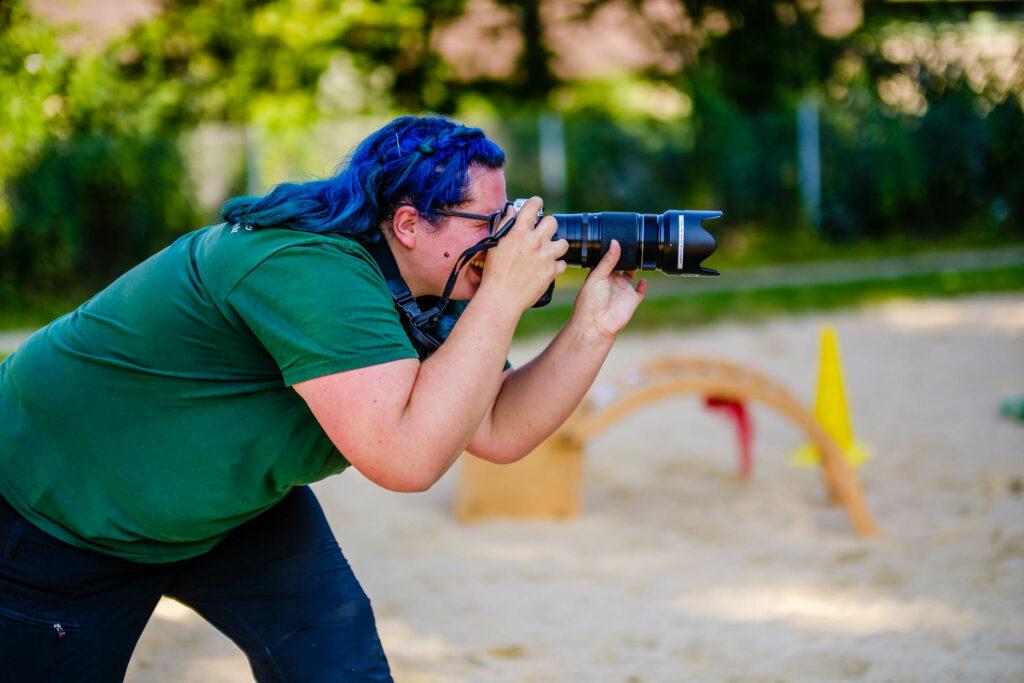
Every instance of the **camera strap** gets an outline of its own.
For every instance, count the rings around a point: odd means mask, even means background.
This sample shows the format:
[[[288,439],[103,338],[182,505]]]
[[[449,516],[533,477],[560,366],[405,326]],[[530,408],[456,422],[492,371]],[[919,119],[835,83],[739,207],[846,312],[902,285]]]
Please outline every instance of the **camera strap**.
[[[468,264],[477,253],[494,247],[514,222],[514,217],[494,235],[488,236],[464,251],[459,257],[449,276],[442,294],[435,304],[424,312],[402,277],[396,261],[384,237],[363,245],[378,264],[384,276],[385,280],[396,306],[402,315],[404,326],[416,342],[423,346],[428,356],[434,352],[443,343],[430,329],[437,323],[445,312],[460,271]]]
[[[402,277],[396,261],[383,236],[374,241],[362,244],[377,263],[381,270],[396,307],[402,315],[403,325],[416,342],[423,346],[428,356],[439,347],[442,341],[421,326],[414,322],[422,313],[418,303]]]
[[[364,245],[381,269],[396,306],[403,316],[403,323],[408,332],[425,350],[429,357],[444,341],[431,331],[442,317],[448,304],[459,274],[475,255],[496,246],[501,238],[505,236],[514,224],[517,217],[512,216],[495,233],[484,238],[461,253],[453,267],[441,296],[430,309],[423,311],[402,277],[396,261],[383,236],[372,242]],[[550,301],[554,282],[534,307],[544,306]]]

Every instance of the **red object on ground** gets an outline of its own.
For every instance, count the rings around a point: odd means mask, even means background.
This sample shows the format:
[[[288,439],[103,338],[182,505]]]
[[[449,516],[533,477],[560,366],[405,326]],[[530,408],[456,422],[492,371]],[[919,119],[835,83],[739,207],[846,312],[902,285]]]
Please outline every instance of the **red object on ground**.
[[[753,427],[749,413],[744,402],[710,396],[706,396],[704,405],[710,410],[720,412],[732,421],[735,425],[738,439],[740,463],[740,476],[745,479],[750,476],[753,465],[752,447]]]

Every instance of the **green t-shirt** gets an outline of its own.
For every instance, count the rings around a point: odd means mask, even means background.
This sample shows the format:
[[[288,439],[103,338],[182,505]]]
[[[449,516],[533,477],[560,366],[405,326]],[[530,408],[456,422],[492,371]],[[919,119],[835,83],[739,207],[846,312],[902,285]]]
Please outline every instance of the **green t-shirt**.
[[[223,223],[188,234],[130,271],[75,311],[37,332],[0,365],[0,494],[34,525],[71,544],[142,562],[169,562],[198,555],[212,548],[228,531],[278,502],[292,487],[316,481],[345,468],[348,463],[333,446],[291,384],[333,373],[418,356],[404,331],[378,266],[364,249],[349,238],[278,229],[251,230]]]

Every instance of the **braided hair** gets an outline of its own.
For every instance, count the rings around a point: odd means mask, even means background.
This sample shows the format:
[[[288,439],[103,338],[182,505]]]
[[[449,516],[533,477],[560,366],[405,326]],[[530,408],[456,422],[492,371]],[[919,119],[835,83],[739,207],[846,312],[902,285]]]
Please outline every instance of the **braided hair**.
[[[222,216],[225,221],[257,227],[281,227],[317,233],[332,232],[348,235],[362,242],[379,240],[381,225],[391,218],[399,205],[411,205],[433,224],[439,219],[436,209],[456,205],[466,200],[469,188],[468,169],[475,164],[494,169],[504,166],[505,153],[479,129],[463,126],[441,116],[403,116],[392,121],[362,141],[332,177],[308,182],[279,184],[263,197],[241,196],[229,200],[223,207]]]

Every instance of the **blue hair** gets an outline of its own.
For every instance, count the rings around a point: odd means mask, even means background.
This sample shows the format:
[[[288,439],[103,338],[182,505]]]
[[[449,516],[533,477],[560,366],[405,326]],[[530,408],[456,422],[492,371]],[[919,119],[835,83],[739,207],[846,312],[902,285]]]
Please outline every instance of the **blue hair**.
[[[223,207],[222,216],[225,221],[261,227],[281,227],[317,233],[334,232],[349,235],[364,243],[379,239],[379,228],[402,205],[411,205],[433,224],[440,218],[435,209],[457,205],[467,200],[469,188],[468,169],[474,165],[501,169],[505,160],[505,153],[479,129],[466,127],[440,116],[403,116],[392,121],[362,141],[332,177],[308,182],[279,184],[263,197],[241,196],[229,200]]]

